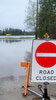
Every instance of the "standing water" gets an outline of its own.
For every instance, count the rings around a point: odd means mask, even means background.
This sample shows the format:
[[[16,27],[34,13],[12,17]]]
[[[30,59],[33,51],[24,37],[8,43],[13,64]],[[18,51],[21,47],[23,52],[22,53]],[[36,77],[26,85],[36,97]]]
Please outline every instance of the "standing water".
[[[25,75],[26,73],[25,68],[21,68],[20,63],[24,61],[25,60],[24,57],[27,51],[30,52],[31,50],[32,44],[32,40],[9,40],[1,39],[0,42],[0,77],[4,77],[11,76],[12,75],[16,77],[16,76]]]

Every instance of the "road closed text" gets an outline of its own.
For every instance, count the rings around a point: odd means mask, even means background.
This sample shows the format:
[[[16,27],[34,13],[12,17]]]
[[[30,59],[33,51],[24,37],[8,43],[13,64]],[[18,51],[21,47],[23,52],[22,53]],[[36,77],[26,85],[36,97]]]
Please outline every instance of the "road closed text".
[[[39,70],[38,76],[36,76],[36,80],[40,81],[38,80],[43,81],[43,80],[46,81],[55,81],[56,80],[56,76],[54,76],[54,70]]]

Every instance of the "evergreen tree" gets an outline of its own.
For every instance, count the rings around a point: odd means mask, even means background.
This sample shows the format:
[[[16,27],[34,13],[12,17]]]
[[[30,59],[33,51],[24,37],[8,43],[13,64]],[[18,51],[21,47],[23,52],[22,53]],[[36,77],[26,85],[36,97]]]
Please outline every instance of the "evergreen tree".
[[[39,29],[38,34],[40,38],[43,38],[43,36],[46,32],[47,33],[49,34],[51,38],[56,38],[55,35],[56,37],[56,0],[40,0],[39,5],[40,3],[40,7],[39,18]]]

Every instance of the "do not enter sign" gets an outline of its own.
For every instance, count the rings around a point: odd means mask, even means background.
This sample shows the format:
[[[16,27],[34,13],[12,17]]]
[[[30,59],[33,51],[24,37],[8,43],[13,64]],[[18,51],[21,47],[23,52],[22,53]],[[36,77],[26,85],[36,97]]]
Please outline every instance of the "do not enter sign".
[[[32,62],[32,82],[46,82],[44,81],[52,82],[56,82],[56,41],[54,40],[47,41],[43,40],[33,40],[33,47]]]
[[[43,67],[48,68],[49,68],[56,64],[56,45],[54,43],[50,42],[45,42],[41,44],[37,47],[35,54],[35,58],[38,64]]]

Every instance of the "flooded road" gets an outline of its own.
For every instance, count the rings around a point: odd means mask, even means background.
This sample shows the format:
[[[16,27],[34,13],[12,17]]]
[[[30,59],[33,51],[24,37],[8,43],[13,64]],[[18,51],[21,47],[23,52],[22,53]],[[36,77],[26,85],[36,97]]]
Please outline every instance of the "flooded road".
[[[24,56],[25,58],[26,52],[30,52],[32,47],[32,40],[6,40],[0,39],[0,99],[3,100],[34,100],[32,99],[36,100],[34,95],[29,92],[29,95],[25,97],[24,98],[22,94],[24,93],[24,88],[21,87],[24,86],[25,86],[26,69],[21,67],[20,64],[22,61],[25,61]],[[51,83],[53,84],[48,85],[48,93],[50,97],[54,98],[54,100],[56,100],[56,83]],[[37,85],[39,84],[35,83],[31,83],[30,78],[29,79],[29,85],[32,87],[29,87],[33,90],[34,90],[38,93],[40,93],[40,90],[39,92]]]
[[[20,62],[25,61],[24,57],[26,53],[26,52],[30,52],[32,47],[32,40],[7,40],[3,39],[5,40],[1,39],[0,40],[0,77],[4,77],[13,75],[13,76],[17,77],[18,76],[25,75],[26,71],[25,72],[25,68],[21,68],[20,66]]]

